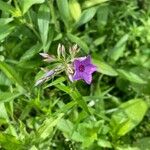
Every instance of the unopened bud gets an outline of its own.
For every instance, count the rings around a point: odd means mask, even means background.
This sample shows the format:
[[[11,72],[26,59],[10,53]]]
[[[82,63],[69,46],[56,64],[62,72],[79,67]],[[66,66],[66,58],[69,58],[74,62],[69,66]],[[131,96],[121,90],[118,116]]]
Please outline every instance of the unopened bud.
[[[77,44],[73,45],[73,46],[69,48],[69,52],[72,57],[76,57],[75,56],[79,51],[81,49],[79,49]]]
[[[50,55],[46,53],[39,53],[44,59],[44,61],[48,62],[52,62],[56,60],[55,56],[54,55]]]
[[[58,59],[60,59],[61,53],[61,44],[59,42],[57,49],[57,53]]]
[[[63,57],[64,59],[66,54],[64,45],[62,45],[61,49],[61,53]]]

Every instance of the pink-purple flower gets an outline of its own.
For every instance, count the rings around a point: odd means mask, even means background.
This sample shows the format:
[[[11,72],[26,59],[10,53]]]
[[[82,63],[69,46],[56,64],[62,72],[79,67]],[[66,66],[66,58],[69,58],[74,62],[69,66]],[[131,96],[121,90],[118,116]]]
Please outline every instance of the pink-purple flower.
[[[95,65],[92,64],[91,60],[91,56],[86,56],[88,57],[82,57],[75,59],[73,65],[74,63],[74,68],[75,72],[73,76],[73,80],[79,80],[83,79],[87,84],[91,84],[92,80],[92,76],[93,72],[95,72],[97,70]]]

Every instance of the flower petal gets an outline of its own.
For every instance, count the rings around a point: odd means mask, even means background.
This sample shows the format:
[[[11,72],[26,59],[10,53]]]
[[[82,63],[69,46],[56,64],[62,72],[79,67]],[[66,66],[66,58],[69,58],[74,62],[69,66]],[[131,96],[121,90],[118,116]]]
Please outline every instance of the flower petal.
[[[75,73],[73,77],[73,80],[78,80],[82,79],[82,75],[81,77],[80,73],[76,72]]]
[[[74,59],[74,66],[75,70],[79,70],[78,69],[81,63],[80,61],[76,59],[75,61]]]
[[[87,74],[91,74],[97,70],[97,67],[95,65],[91,64],[85,67],[85,71]]]
[[[87,84],[91,84],[92,80],[92,74],[83,73],[83,78]]]
[[[89,54],[82,62],[86,67],[88,65],[91,64],[91,56]]]

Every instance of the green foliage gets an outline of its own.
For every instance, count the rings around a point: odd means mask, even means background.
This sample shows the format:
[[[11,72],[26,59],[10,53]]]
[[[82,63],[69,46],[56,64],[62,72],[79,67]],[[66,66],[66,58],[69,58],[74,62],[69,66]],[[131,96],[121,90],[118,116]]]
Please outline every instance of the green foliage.
[[[13,150],[64,150],[68,149],[77,150],[100,150],[104,149],[121,150],[148,150],[150,147],[150,124],[150,113],[149,109],[150,103],[150,14],[150,4],[149,0],[145,0],[141,1],[137,0],[115,0],[34,0],[0,0],[0,149]],[[69,47],[76,43],[80,49],[77,57],[91,55],[92,61],[97,67],[97,72],[94,73],[92,84],[88,85],[82,81],[70,82],[63,72],[53,77],[45,83],[35,87],[35,82],[44,75],[46,71],[63,64],[58,61],[48,63],[43,61],[39,53],[46,52],[53,56],[57,56],[57,47],[60,42],[66,46],[66,53],[60,52],[65,57],[69,57]]]

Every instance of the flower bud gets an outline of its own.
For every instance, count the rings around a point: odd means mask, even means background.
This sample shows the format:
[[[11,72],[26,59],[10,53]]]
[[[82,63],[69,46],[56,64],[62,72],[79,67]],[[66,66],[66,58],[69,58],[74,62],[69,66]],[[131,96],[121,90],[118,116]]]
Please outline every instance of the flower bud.
[[[48,62],[52,62],[56,60],[55,56],[54,55],[50,55],[46,53],[39,53],[44,59],[44,61]]]

